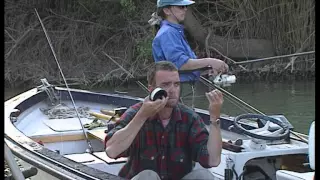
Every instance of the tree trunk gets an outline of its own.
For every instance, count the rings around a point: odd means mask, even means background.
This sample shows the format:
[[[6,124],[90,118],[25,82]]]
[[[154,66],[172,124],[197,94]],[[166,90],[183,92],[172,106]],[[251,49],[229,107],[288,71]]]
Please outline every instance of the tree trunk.
[[[212,34],[208,40],[208,45],[216,49],[224,55],[231,58],[259,58],[270,57],[275,55],[275,50],[272,41],[268,40],[260,39],[232,39],[219,36]],[[205,43],[208,32],[200,23],[196,18],[193,13],[192,8],[189,8],[187,12],[185,21],[184,22],[185,27],[189,34],[199,43],[202,48],[206,48]]]

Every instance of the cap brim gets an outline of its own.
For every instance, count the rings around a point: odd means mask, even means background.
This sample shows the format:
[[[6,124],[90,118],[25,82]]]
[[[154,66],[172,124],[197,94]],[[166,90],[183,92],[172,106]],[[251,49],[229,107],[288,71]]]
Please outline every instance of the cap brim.
[[[195,1],[187,0],[183,0],[175,3],[173,3],[170,5],[177,6],[186,6],[191,5],[195,3]]]

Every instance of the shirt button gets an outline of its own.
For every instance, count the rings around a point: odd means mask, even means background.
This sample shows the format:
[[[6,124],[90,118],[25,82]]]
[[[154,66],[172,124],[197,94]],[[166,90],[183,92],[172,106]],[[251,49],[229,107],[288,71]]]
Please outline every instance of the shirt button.
[[[164,136],[162,136],[162,139],[164,139]]]
[[[152,155],[151,160],[154,160],[154,156],[153,157]]]
[[[161,176],[161,179],[164,179],[164,176]]]
[[[162,156],[162,159],[165,159],[165,156]]]
[[[183,159],[180,159],[180,162],[183,162]]]

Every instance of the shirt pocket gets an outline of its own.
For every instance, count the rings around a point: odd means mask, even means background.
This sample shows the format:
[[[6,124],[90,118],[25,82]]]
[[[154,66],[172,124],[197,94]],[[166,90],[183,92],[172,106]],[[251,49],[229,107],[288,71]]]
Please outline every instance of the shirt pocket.
[[[157,172],[157,162],[158,152],[156,148],[155,147],[151,147],[142,151],[141,155],[140,156],[141,161],[140,164],[141,168],[140,171],[145,170],[147,169],[152,170]]]
[[[192,163],[186,153],[182,148],[174,148],[170,150],[170,157],[169,168],[170,174],[173,174],[180,179],[185,175],[191,171]]]

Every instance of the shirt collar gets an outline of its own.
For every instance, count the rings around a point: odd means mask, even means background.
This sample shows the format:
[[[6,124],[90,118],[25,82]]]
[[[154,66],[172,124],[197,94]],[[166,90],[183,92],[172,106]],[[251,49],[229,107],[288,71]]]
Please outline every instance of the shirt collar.
[[[178,30],[182,30],[183,31],[184,30],[184,26],[180,24],[172,23],[166,20],[165,20],[161,21],[161,22],[160,26],[167,25],[168,25]]]
[[[171,119],[174,119],[176,122],[181,121],[182,121],[181,113],[180,106],[179,104],[173,108],[173,110],[172,114]]]

